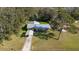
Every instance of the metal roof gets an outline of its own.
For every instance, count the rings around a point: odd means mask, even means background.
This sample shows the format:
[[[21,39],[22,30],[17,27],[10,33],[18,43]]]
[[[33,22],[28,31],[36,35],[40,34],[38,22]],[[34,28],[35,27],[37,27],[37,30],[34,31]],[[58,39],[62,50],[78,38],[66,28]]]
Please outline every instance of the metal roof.
[[[48,24],[38,24],[33,27],[35,28],[50,28],[50,25]]]
[[[35,21],[31,22],[27,24],[27,29],[36,28],[49,28],[50,29],[51,28],[49,24],[40,24],[39,22]]]

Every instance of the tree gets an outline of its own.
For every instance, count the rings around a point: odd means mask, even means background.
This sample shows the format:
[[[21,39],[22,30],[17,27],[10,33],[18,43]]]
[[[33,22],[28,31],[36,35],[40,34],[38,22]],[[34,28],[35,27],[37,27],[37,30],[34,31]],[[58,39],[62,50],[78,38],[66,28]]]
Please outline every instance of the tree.
[[[9,39],[10,35],[15,34],[16,35],[19,31],[24,23],[25,25],[27,20],[28,21],[29,16],[31,13],[32,8],[7,8],[3,7],[5,8],[0,8],[0,40],[3,41],[3,39]]]
[[[79,20],[79,8],[75,7],[75,9],[71,12],[71,16],[75,18],[77,20]]]
[[[43,8],[39,10],[37,14],[38,14],[38,21],[43,21],[41,22],[45,21],[43,22],[48,22],[52,19],[56,19],[55,18],[57,15],[56,9],[50,8]]]
[[[64,29],[64,25],[68,26],[72,26],[70,25],[76,20],[74,18],[70,16],[71,15],[67,13],[66,10],[65,10],[62,8],[58,8],[58,16],[57,17],[54,21],[56,25],[54,25],[57,26],[59,30],[59,34],[57,39],[58,41],[62,32],[62,29]],[[57,25],[58,24],[58,27]],[[56,24],[56,23],[57,23],[57,24]]]

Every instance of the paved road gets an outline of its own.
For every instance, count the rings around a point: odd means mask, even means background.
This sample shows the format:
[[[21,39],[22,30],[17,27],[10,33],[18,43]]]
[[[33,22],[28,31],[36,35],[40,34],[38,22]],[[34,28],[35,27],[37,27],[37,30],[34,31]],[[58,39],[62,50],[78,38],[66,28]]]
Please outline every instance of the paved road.
[[[22,51],[30,51],[32,46],[31,47],[32,43],[32,36],[27,37],[25,39],[25,43],[23,47]]]

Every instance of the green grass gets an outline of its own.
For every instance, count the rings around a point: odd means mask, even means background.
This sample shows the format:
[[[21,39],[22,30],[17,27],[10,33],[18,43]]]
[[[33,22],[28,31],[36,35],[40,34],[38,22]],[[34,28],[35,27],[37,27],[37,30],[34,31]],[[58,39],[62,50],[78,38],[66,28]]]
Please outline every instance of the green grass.
[[[40,22],[40,24],[49,24],[46,22]]]

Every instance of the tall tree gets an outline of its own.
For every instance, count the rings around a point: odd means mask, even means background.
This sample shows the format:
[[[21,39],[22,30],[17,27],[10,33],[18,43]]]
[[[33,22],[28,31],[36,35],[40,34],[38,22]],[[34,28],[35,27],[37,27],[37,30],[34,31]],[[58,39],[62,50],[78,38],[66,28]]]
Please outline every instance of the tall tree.
[[[71,25],[74,21],[75,20],[72,16],[71,18],[71,15],[67,13],[65,9],[61,8],[58,8],[58,12],[57,10],[58,14],[58,16],[56,18],[53,22],[55,22],[56,25],[54,25],[58,27],[55,29],[59,29],[59,34],[57,39],[58,41],[62,32],[62,29],[64,29],[64,25],[68,26],[72,26]]]

